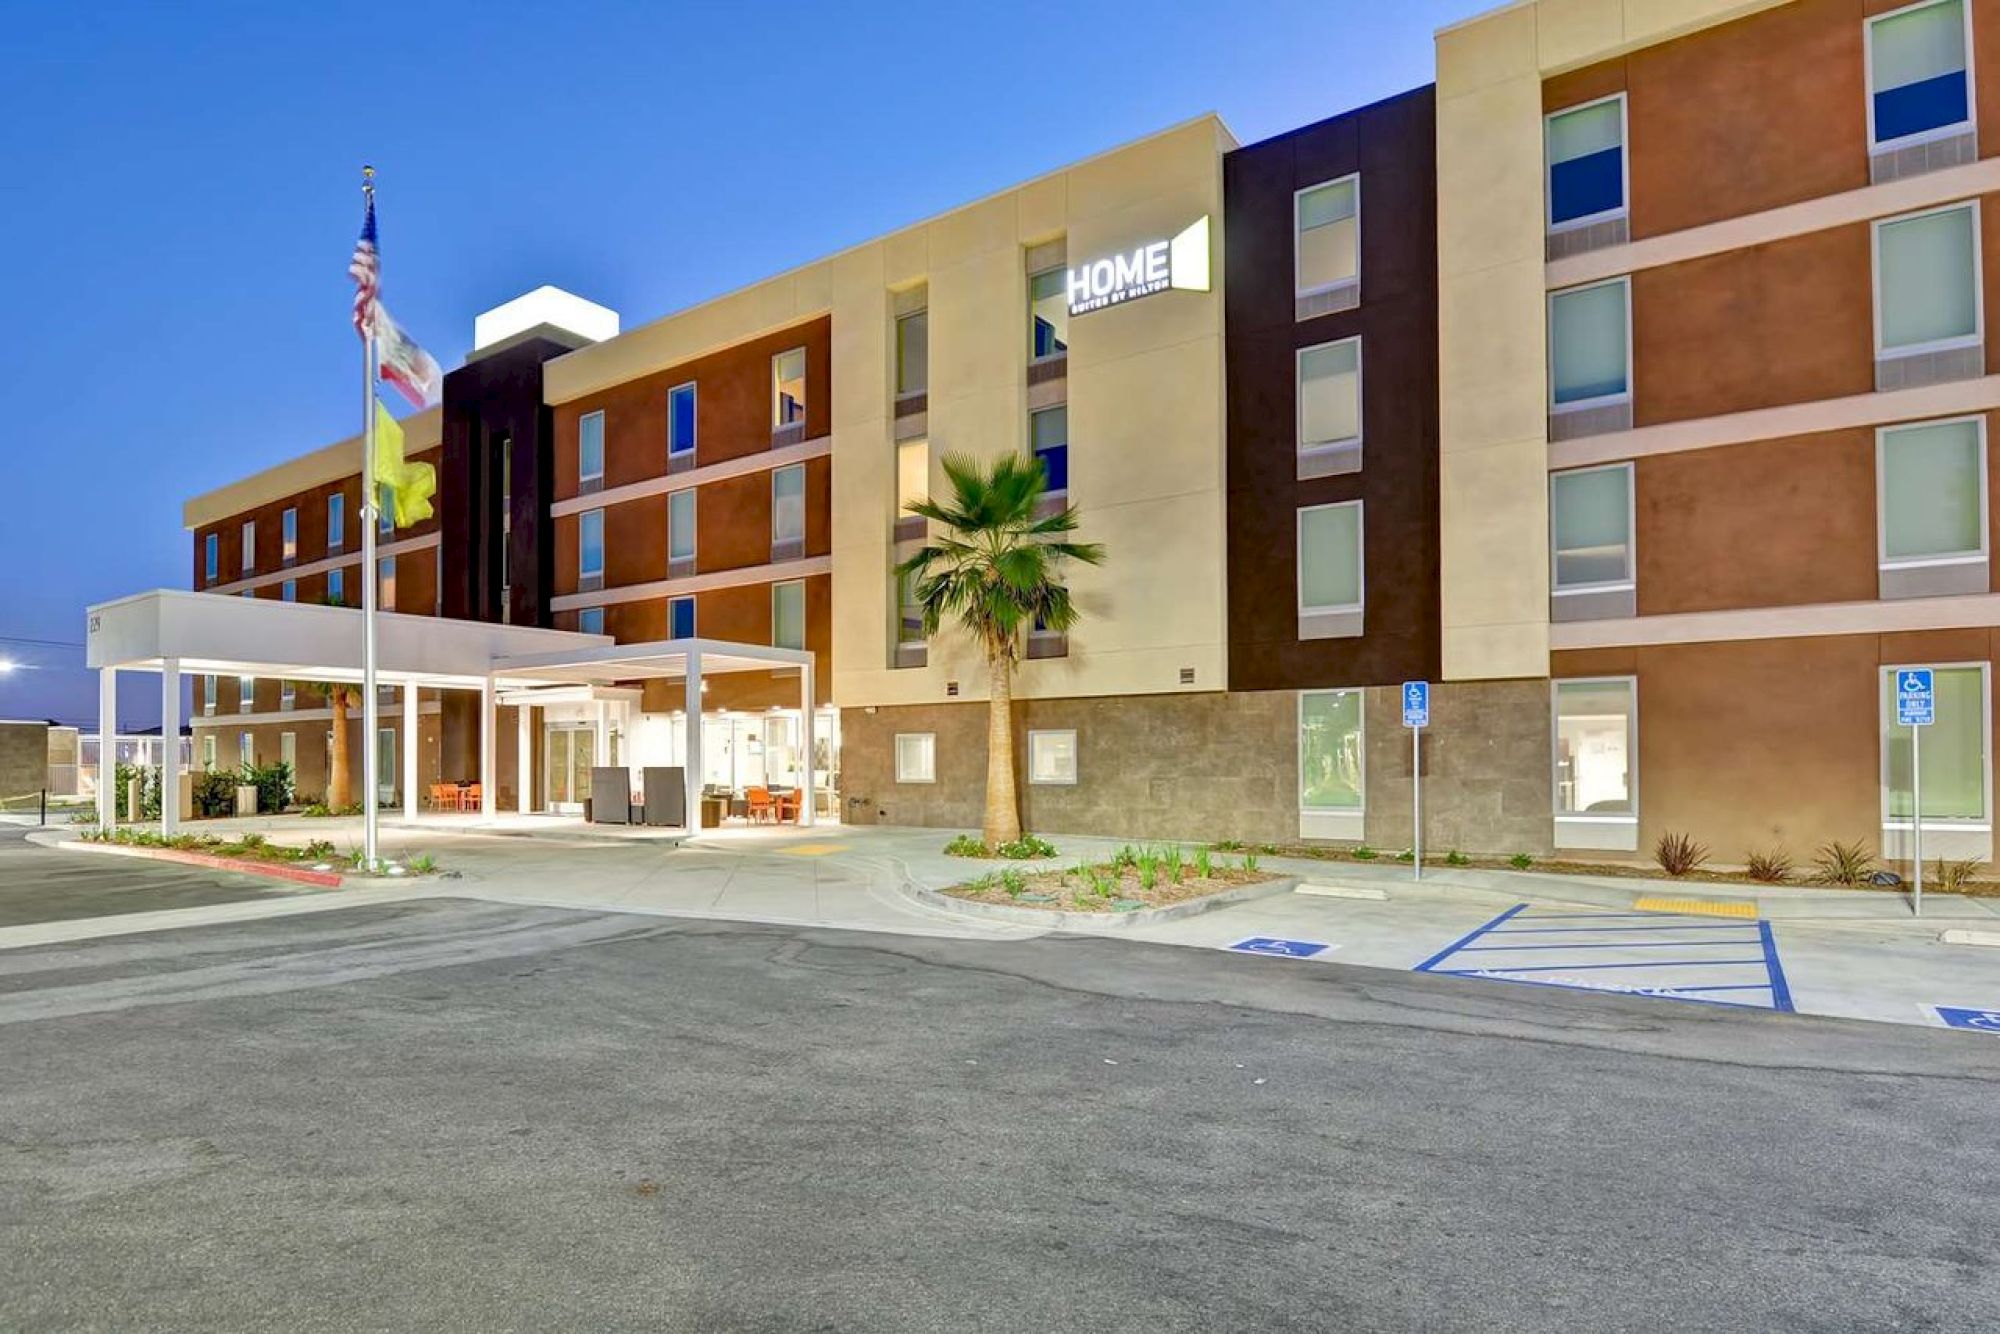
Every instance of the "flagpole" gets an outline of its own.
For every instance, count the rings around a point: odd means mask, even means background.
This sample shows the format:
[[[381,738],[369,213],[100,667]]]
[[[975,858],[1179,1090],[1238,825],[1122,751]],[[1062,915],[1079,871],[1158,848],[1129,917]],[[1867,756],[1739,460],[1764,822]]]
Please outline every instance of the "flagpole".
[[[363,804],[364,824],[363,857],[366,869],[373,872],[378,867],[379,701],[377,682],[377,647],[376,616],[379,580],[376,554],[380,504],[375,479],[376,356],[377,348],[371,313],[364,335],[364,415],[362,481],[362,574],[364,627],[363,696]],[[372,208],[373,168],[364,166],[364,191],[365,203]]]

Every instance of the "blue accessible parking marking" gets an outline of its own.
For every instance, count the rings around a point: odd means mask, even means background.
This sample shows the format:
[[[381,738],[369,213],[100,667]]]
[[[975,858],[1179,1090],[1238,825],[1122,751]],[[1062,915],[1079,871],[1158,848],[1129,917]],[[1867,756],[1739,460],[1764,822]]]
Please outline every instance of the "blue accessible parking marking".
[[[1295,958],[1308,958],[1328,950],[1332,946],[1321,942],[1294,940],[1259,936],[1248,938],[1226,947],[1232,951]]]
[[[1416,965],[1415,971],[1572,989],[1601,991],[1789,1012],[1794,1008],[1769,924],[1760,920],[1719,921],[1705,916],[1647,912],[1535,912],[1521,903]]]
[[[2000,1035],[2000,1010],[1936,1006],[1934,1011],[1941,1022],[1949,1027]]]

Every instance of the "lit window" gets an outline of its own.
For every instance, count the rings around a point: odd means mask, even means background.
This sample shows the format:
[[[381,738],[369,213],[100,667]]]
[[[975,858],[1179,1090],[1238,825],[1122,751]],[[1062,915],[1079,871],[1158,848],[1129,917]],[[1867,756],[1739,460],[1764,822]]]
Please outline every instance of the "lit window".
[[[282,559],[287,563],[295,562],[298,554],[298,516],[296,508],[287,508],[281,515]]]
[[[599,509],[585,512],[579,516],[579,573],[585,577],[600,576],[604,573],[604,511]]]
[[[579,422],[578,468],[580,481],[602,480],[604,472],[604,433],[605,419],[602,410],[583,415]]]
[[[1361,339],[1353,338],[1300,350],[1297,355],[1298,444],[1301,451],[1354,443],[1361,436]]]
[[[243,572],[248,573],[256,568],[256,524],[254,520],[243,522],[241,530],[241,567]]]
[[[1545,126],[1548,178],[1547,187],[1550,227],[1557,230],[1591,224],[1625,212],[1625,100],[1622,94],[1548,116]]]
[[[283,680],[280,686],[280,711],[290,711],[295,707],[296,697],[296,690],[295,683],[289,680]]]
[[[1301,509],[1297,516],[1299,612],[1307,614],[1359,610],[1363,602],[1362,517],[1360,500]]]
[[[281,733],[281,761],[296,777],[297,763],[296,733],[291,731]]]
[[[1964,345],[1978,341],[1981,321],[1977,205],[1967,204],[1875,224],[1876,325],[1878,353],[1908,354]]]
[[[1078,780],[1077,732],[1067,730],[1031,730],[1028,735],[1028,780],[1031,785],[1075,785]]]
[[[246,731],[239,734],[239,765],[246,768],[255,766],[256,761],[254,735],[250,732]]]
[[[392,556],[381,557],[378,563],[379,571],[377,602],[378,608],[393,611],[396,607],[396,558]]]
[[[239,712],[253,712],[255,708],[255,678],[248,676],[239,676]]]
[[[691,382],[671,388],[668,395],[668,450],[670,457],[692,453],[696,447],[697,413],[697,387]]]
[[[1034,456],[1043,466],[1047,490],[1052,493],[1067,493],[1067,460],[1068,438],[1066,405],[1059,405],[1030,413],[1031,447]]]
[[[1989,810],[1986,787],[1988,721],[1986,667],[1979,665],[1933,667],[1934,723],[1924,728],[1921,740],[1921,791],[1923,823],[1954,821],[1984,822]],[[1912,815],[1911,728],[1895,724],[1895,667],[1882,668],[1883,768],[1885,819],[1908,824]]]
[[[895,735],[896,779],[897,783],[931,783],[935,781],[935,733],[900,733]]]
[[[1872,19],[1868,24],[1871,95],[1869,108],[1872,142],[1878,146],[1967,127],[1970,121],[1966,12],[1962,0],[1934,0]]]
[[[803,582],[791,581],[772,585],[772,601],[773,645],[784,648],[804,649],[806,633],[805,587]]]
[[[213,674],[205,674],[202,678],[202,688],[203,712],[205,716],[212,716],[217,712],[218,689],[218,677]]]
[[[219,578],[219,539],[217,534],[211,533],[205,536],[204,547],[204,582],[213,583]]]
[[[692,561],[696,553],[696,490],[691,487],[669,493],[668,502],[669,559],[673,561]]]
[[[1550,481],[1553,581],[1557,592],[1629,587],[1634,583],[1632,528],[1633,519],[1632,464],[1619,464],[1552,474]]]
[[[900,317],[896,322],[896,391],[899,396],[920,394],[927,391],[928,365],[927,310]]]
[[[1636,753],[1636,682],[1629,678],[1599,680],[1560,681],[1554,684],[1554,760],[1555,808],[1557,815],[1636,815],[1635,757]]]
[[[902,644],[923,644],[927,641],[924,633],[922,607],[916,591],[918,582],[916,574],[904,573],[896,580],[898,600],[897,643]]]
[[[344,547],[345,534],[344,519],[344,494],[335,493],[328,496],[327,504],[327,547],[329,551],[338,550]]]
[[[673,639],[694,638],[696,622],[696,599],[690,595],[671,599],[669,603],[669,637]]]
[[[1068,333],[1068,300],[1065,270],[1058,268],[1031,275],[1029,279],[1029,296],[1030,358],[1037,361],[1066,354]]]
[[[1300,191],[1295,196],[1295,281],[1298,294],[1309,294],[1343,286],[1358,281],[1359,176],[1353,176]]]
[[[297,585],[295,580],[288,579],[282,582],[281,589],[281,599],[286,602],[296,602]]]
[[[927,440],[915,439],[897,442],[897,517],[906,515],[910,505],[928,498],[929,454]]]
[[[336,605],[344,605],[344,571],[337,568],[329,571],[327,578],[327,596],[330,603]]]
[[[204,734],[202,748],[202,765],[205,770],[214,770],[217,765],[217,739],[215,733]]]
[[[1358,689],[1302,692],[1299,702],[1299,803],[1302,811],[1361,811],[1364,803],[1363,696]]]
[[[1878,433],[1878,469],[1880,505],[1881,562],[1886,565],[1932,565],[1984,560],[1986,556],[1986,475],[1983,418],[1884,429]]]
[[[605,610],[601,606],[581,609],[578,614],[578,629],[581,633],[592,634],[604,634]]]
[[[1621,279],[1556,293],[1549,297],[1549,345],[1551,401],[1556,408],[1571,408],[1627,398],[1630,391],[1629,362],[1628,279]]]
[[[805,423],[807,398],[806,382],[807,366],[805,348],[796,348],[777,354],[772,361],[773,391],[773,426],[778,428]]]
[[[803,542],[805,535],[805,465],[794,465],[774,470],[772,474],[772,539],[774,544],[784,542]]]

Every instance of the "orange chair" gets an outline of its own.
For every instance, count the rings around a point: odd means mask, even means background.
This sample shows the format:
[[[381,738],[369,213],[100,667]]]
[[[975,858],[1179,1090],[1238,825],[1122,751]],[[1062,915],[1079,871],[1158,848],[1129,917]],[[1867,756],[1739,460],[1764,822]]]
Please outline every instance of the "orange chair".
[[[430,785],[429,792],[429,800],[432,811],[440,811],[457,808],[457,789],[452,785],[439,783]]]
[[[758,787],[751,787],[746,790],[746,795],[749,818],[753,823],[776,818],[776,804],[768,788]]]

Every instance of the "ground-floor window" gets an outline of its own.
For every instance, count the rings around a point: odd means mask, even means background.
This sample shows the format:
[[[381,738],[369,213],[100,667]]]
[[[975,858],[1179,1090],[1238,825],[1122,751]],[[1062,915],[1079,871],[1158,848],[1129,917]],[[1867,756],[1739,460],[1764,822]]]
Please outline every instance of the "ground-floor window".
[[[1308,691],[1299,696],[1299,804],[1302,811],[1361,811],[1364,805],[1364,734],[1362,692],[1358,690]]]
[[[1554,781],[1555,809],[1558,816],[1578,815],[1637,816],[1636,766],[1636,678],[1610,679],[1561,681],[1554,683]]]
[[[202,737],[202,759],[203,769],[212,770],[217,767],[217,740],[214,733],[208,733]]]
[[[931,733],[900,733],[895,735],[896,781],[900,783],[930,783],[935,781],[935,735]]]
[[[1059,730],[1031,730],[1028,737],[1028,778],[1031,785],[1074,785],[1078,780],[1077,732],[1072,729]]]
[[[287,731],[281,734],[281,761],[291,772],[295,781],[297,774],[297,738],[295,732]]]
[[[1935,723],[1924,728],[1920,744],[1922,817],[1924,822],[1985,822],[1989,814],[1989,698],[1986,665],[1972,664],[1934,667]],[[1907,823],[1912,816],[1912,729],[1895,724],[1895,679],[1898,667],[1882,668],[1883,768],[1883,807],[1886,821]]]

